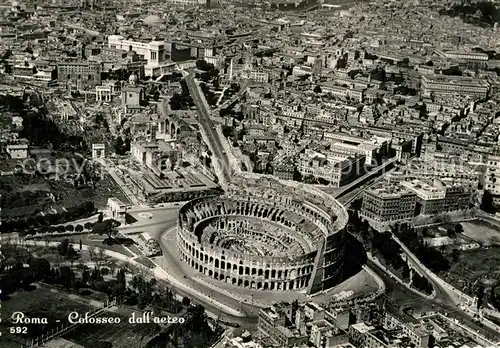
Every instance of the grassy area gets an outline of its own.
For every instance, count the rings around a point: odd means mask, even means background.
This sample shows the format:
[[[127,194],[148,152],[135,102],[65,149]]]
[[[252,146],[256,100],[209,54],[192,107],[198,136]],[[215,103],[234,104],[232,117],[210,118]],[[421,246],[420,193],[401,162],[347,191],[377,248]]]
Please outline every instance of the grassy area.
[[[32,291],[20,291],[10,295],[10,298],[2,301],[2,316],[3,320],[0,324],[0,332],[2,332],[2,336],[0,336],[0,347],[5,348],[19,348],[20,344],[37,336],[50,331],[62,323],[66,323],[68,314],[75,311],[82,313],[89,311],[95,308],[79,301],[70,299],[68,296],[42,288],[37,288]],[[27,317],[38,318],[47,318],[49,324],[43,325],[39,324],[33,325],[22,325],[28,327],[27,334],[11,334],[9,329],[12,325],[10,318],[14,312],[23,312]],[[56,322],[60,319],[60,323]]]
[[[469,222],[463,222],[461,223],[464,229],[463,234],[472,239],[480,243],[485,246],[496,244],[500,244],[500,229],[497,227],[485,221],[481,220],[477,220]]]
[[[104,179],[97,182],[95,190],[91,187],[83,187],[76,190],[72,182],[61,180],[50,180],[40,177],[16,176],[0,176],[0,193],[2,200],[2,216],[5,218],[11,216],[18,216],[32,214],[38,211],[50,211],[52,208],[58,210],[64,208],[75,206],[87,201],[91,201],[95,203],[96,208],[104,208],[107,203],[107,199],[111,197],[118,197],[123,203],[128,203],[129,201],[120,188],[109,175],[105,174]]]
[[[150,259],[145,256],[142,256],[138,258],[137,257],[136,261],[145,266],[151,269],[156,267],[156,266]]]
[[[475,287],[477,281],[488,281],[492,283],[498,282],[500,279],[500,247],[490,247],[473,250],[460,252],[458,261],[451,263],[451,268],[449,272],[442,275],[445,279],[447,281],[458,288],[466,292],[471,293]]]
[[[91,247],[114,251],[125,255],[129,257],[134,257],[130,252],[126,250],[123,245],[117,244],[109,245],[102,242],[106,237],[98,235],[92,234],[78,234],[80,235],[60,236],[54,236],[44,237],[44,240],[51,241],[51,242],[58,241],[62,241],[65,239],[69,239],[70,243],[74,245],[75,250],[79,250],[79,243],[81,239],[82,243]]]

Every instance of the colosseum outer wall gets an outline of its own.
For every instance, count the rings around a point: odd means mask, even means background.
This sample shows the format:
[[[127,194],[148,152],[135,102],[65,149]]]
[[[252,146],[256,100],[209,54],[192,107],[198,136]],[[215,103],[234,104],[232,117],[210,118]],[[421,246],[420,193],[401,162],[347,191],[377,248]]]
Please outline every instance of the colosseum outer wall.
[[[345,222],[347,222],[347,212],[337,201],[321,192],[309,192],[304,195],[296,197],[289,194],[303,189],[300,187],[292,187],[293,191],[285,188],[285,194],[276,193],[276,180],[269,185],[266,181],[262,189],[256,190],[254,184],[250,190],[246,187],[241,187],[223,196],[214,196],[196,199],[183,206],[179,214],[178,227],[178,251],[181,260],[196,270],[215,279],[246,288],[269,290],[293,290],[306,289],[310,294],[330,287],[341,281],[343,264],[345,255]],[[293,228],[292,224],[281,216],[269,215],[276,202],[294,214],[303,214],[316,224],[322,235],[315,242],[316,248],[296,258],[240,254],[224,248],[201,242],[200,238],[194,233],[197,224],[204,219],[211,218],[223,219],[224,216],[254,216],[264,219]],[[323,208],[318,208],[314,203],[304,199],[308,195]]]

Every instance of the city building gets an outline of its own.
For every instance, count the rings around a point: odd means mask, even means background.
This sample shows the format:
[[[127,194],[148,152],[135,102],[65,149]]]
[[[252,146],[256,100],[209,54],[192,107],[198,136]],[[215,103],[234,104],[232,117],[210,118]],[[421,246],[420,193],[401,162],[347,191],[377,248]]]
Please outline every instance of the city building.
[[[123,106],[131,109],[136,109],[141,108],[141,106],[144,96],[143,92],[142,87],[137,85],[138,78],[133,73],[129,78],[128,85],[123,87],[121,91],[121,98]]]
[[[311,177],[317,180],[322,180],[332,187],[340,187],[349,183],[361,175],[365,173],[365,161],[366,157],[362,155],[338,152],[334,150],[325,154],[310,150],[306,150],[305,153],[300,153],[297,163],[297,169],[303,178]]]
[[[106,158],[108,154],[107,152],[107,148],[105,143],[95,143],[93,144],[92,145],[92,159],[96,160],[97,159],[104,159]]]
[[[79,91],[91,89],[101,84],[101,67],[99,63],[83,61],[77,62],[57,62],[57,80],[64,85],[66,85],[69,90],[75,90]]]
[[[415,193],[408,189],[397,184],[388,185],[390,184],[384,184],[369,188],[364,192],[361,211],[361,216],[379,223],[389,223],[398,221],[411,220],[415,216],[416,202],[416,197]]]
[[[459,211],[467,210],[471,208],[472,196],[476,189],[467,182],[463,183],[450,178],[432,179],[423,180],[419,179],[402,178],[391,182],[380,183],[373,187],[368,188],[363,195],[363,201],[361,211],[361,216],[375,222],[384,224],[400,221],[410,221],[415,217],[419,215],[434,215]]]
[[[464,95],[475,96],[484,100],[488,95],[490,85],[485,80],[470,77],[439,75],[423,75],[421,83],[421,92],[423,96],[427,97],[439,95]]]
[[[107,203],[107,214],[110,218],[121,221],[125,219],[125,215],[127,211],[130,207],[126,204],[116,197],[109,197]]]
[[[313,302],[307,302],[302,304],[281,302],[269,308],[262,308],[259,312],[258,329],[258,341],[264,344],[267,343],[277,347],[305,347],[309,346],[318,347],[335,347],[349,343],[349,337],[347,332],[337,326],[332,318],[330,311]]]
[[[29,146],[27,140],[26,142],[22,141],[18,141],[18,142],[12,144],[8,144],[6,148],[6,150],[9,155],[11,159],[24,159],[28,158],[28,148]]]
[[[485,175],[484,174],[485,180],[485,190],[488,190],[492,194],[493,198],[495,204],[500,204],[500,156],[496,155],[492,155],[488,157]]]
[[[147,64],[143,67],[145,76],[158,76],[172,70],[173,64],[168,60],[169,56],[168,48],[173,46],[173,50],[176,51],[176,45],[171,45],[169,46],[167,42],[153,40],[149,41],[132,39],[128,39],[119,35],[110,35],[108,38],[108,48],[119,54],[123,51],[128,52],[133,52],[142,57],[147,61]]]

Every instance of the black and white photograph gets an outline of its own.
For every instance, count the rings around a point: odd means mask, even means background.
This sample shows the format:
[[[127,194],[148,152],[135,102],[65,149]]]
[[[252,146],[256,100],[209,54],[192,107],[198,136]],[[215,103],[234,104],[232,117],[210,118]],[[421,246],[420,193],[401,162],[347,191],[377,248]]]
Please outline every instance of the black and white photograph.
[[[500,0],[0,0],[0,348],[500,348]]]

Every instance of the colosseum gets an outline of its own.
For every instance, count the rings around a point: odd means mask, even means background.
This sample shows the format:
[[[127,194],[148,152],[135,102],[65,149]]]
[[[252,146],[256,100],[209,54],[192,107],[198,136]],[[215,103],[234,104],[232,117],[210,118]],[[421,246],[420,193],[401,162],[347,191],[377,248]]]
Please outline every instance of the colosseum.
[[[223,281],[243,288],[258,289],[272,291],[305,290],[310,294],[330,288],[343,280],[342,273],[344,262],[346,233],[345,228],[348,218],[347,212],[343,206],[330,196],[319,190],[294,182],[281,182],[274,179],[247,174],[234,179],[224,194],[198,198],[187,203],[180,209],[177,232],[177,244],[180,259],[196,270],[219,281]]]

